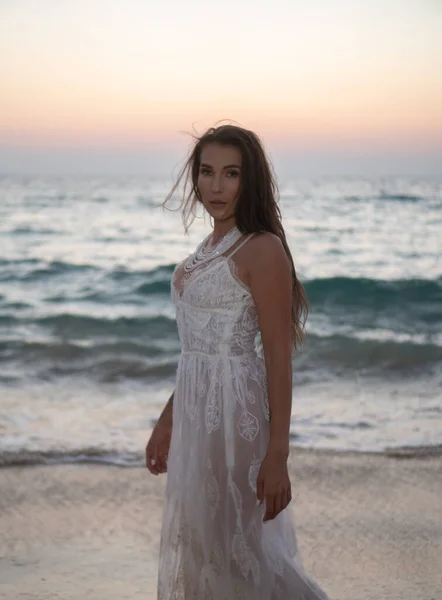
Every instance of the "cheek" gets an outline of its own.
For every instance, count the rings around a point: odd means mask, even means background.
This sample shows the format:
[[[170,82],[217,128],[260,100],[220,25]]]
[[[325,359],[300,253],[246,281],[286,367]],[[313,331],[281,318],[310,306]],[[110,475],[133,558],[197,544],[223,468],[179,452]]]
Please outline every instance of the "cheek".
[[[204,177],[199,177],[197,183],[198,189],[203,200],[205,199],[205,197],[207,189],[207,179],[203,178]]]
[[[233,178],[229,180],[229,189],[231,196],[232,200],[236,200],[240,190],[240,183],[239,178],[237,179]]]

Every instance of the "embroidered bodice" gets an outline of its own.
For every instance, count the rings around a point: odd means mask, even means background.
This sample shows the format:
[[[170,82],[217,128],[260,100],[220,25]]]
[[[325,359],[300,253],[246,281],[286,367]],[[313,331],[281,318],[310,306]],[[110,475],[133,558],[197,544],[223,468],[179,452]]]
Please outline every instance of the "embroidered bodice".
[[[261,353],[258,317],[256,307],[250,290],[238,277],[236,264],[231,256],[220,255],[195,270],[187,279],[184,275],[183,262],[177,265],[172,278],[172,298],[176,306],[178,331],[183,352],[198,352],[210,355],[219,354],[234,356],[249,353]]]

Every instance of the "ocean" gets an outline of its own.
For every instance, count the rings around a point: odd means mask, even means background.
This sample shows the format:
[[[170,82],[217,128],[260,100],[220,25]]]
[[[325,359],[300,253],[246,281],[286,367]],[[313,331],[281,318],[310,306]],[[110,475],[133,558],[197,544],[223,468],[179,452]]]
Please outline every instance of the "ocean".
[[[143,464],[144,448],[153,424],[172,391],[180,349],[169,284],[174,265],[192,251],[210,229],[209,219],[198,218],[185,236],[179,213],[158,208],[171,186],[171,179],[144,177],[33,177],[5,176],[0,178],[0,465],[95,461],[124,465]],[[402,178],[323,178],[304,180],[280,180],[283,222],[298,274],[306,289],[311,306],[305,347],[293,359],[292,445],[341,451],[422,453],[440,451],[442,444],[442,182]]]

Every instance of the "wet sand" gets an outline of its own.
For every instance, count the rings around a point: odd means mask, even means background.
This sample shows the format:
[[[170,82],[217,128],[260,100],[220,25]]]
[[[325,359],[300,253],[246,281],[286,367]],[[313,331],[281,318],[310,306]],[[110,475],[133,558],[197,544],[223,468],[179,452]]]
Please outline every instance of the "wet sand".
[[[71,465],[13,467],[0,469],[0,598],[10,600],[125,600],[154,600],[156,596],[156,576],[161,515],[165,478],[151,476],[146,469],[77,464]],[[400,458],[381,455],[344,454],[294,449],[289,460],[294,496],[291,508],[294,513],[301,553],[306,569],[330,595],[331,600],[442,600],[442,457]]]

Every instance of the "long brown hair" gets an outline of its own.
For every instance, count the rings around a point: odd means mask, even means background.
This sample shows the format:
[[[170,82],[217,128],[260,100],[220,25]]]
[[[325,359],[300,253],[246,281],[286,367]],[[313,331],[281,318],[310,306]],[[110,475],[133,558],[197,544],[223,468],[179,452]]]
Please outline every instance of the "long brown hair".
[[[210,128],[201,136],[192,135],[194,139],[194,145],[172,188],[162,205],[167,208],[167,204],[184,178],[183,196],[178,210],[182,210],[182,218],[186,234],[196,215],[196,207],[203,202],[197,186],[202,148],[209,143],[233,146],[239,149],[242,155],[241,181],[239,195],[235,207],[236,226],[242,233],[263,232],[270,232],[278,236],[290,261],[292,270],[292,312],[291,325],[293,346],[295,350],[304,339],[304,328],[308,313],[308,303],[305,291],[297,276],[293,260],[281,221],[281,213],[278,205],[279,194],[273,167],[263,148],[261,141],[255,133],[235,125],[226,124]]]

